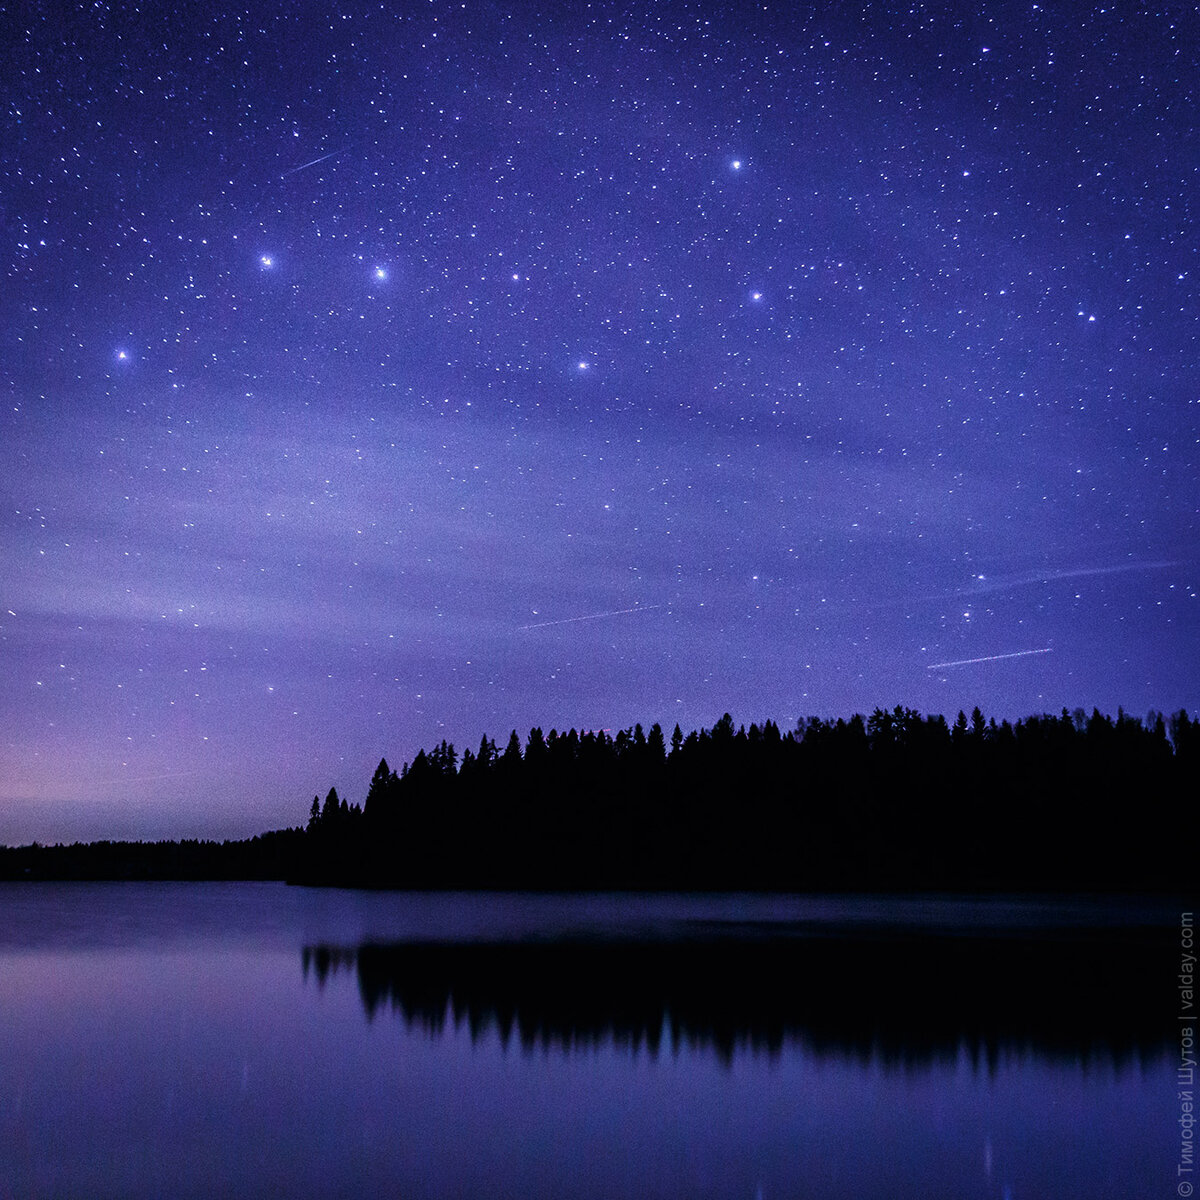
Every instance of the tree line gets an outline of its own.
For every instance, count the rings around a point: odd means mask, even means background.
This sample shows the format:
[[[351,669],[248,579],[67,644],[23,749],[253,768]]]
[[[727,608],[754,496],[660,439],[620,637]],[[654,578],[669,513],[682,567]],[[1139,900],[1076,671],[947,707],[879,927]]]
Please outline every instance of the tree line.
[[[323,803],[315,796],[293,875],[295,882],[375,887],[452,888],[758,890],[901,889],[1182,890],[1169,846],[1185,832],[1184,797],[1194,797],[1200,753],[1200,724],[1183,712],[1139,718],[1078,710],[1008,722],[960,712],[953,723],[900,706],[846,719],[807,718],[785,733],[773,721],[738,727],[727,713],[711,728],[665,735],[659,724],[616,732],[531,729],[523,744],[515,729],[502,750],[488,737],[461,754],[446,740],[394,771],[381,759],[362,803],[349,804],[331,788]]]
[[[282,880],[294,874],[305,853],[305,834],[302,828],[271,831],[248,839],[217,841],[211,840],[109,841],[48,845],[31,844],[18,847],[0,847],[0,880],[59,881],[119,880],[123,881],[178,880]]]

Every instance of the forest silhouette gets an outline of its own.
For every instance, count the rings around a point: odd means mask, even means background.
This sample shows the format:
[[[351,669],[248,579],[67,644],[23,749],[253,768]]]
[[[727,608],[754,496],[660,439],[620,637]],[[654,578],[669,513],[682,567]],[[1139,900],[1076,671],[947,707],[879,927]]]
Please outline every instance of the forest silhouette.
[[[1183,711],[1140,718],[1077,710],[1008,722],[960,712],[953,723],[900,706],[846,719],[807,718],[786,734],[772,721],[738,727],[727,713],[711,728],[665,736],[660,724],[618,731],[530,731],[523,744],[515,729],[502,750],[488,737],[461,755],[445,740],[394,771],[381,759],[362,802],[349,803],[333,789],[312,801],[306,825],[238,841],[120,842],[0,848],[0,879],[283,879],[299,884],[402,889],[655,890],[744,890],[1183,891],[1168,849],[1185,820],[1185,799],[1194,798],[1200,757],[1200,723]]]
[[[489,737],[460,756],[446,740],[396,771],[381,760],[362,804],[349,804],[331,788],[323,803],[314,797],[293,881],[311,884],[426,889],[910,890],[1179,890],[1167,848],[1183,817],[1184,797],[1194,795],[1200,726],[1184,712],[1140,718],[1079,710],[997,723],[976,710],[953,721],[898,707],[831,721],[812,717],[785,734],[773,721],[737,728],[728,713],[711,728],[665,737],[660,725],[608,731],[530,732],[523,745],[514,729],[502,751]]]
[[[303,857],[305,834],[302,828],[272,831],[247,839],[218,841],[193,839],[148,841],[110,841],[48,845],[33,844],[17,847],[0,847],[0,880],[104,881],[109,880],[142,881],[270,881],[283,880],[294,874]]]

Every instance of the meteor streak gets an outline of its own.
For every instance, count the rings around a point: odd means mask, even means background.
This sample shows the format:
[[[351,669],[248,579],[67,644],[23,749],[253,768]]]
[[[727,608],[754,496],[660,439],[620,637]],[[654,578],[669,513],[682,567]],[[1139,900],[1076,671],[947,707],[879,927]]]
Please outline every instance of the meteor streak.
[[[297,172],[303,170],[337,156],[345,152],[349,147],[345,147],[337,151],[331,152],[305,163],[283,172],[280,177],[281,179]]]
[[[133,776],[101,779],[88,781],[91,787],[119,787],[132,783],[155,782],[178,778],[194,776],[202,772],[199,770],[185,770]]]
[[[981,657],[964,660],[957,660],[927,665],[926,670],[932,670],[1004,660],[1044,654],[1052,652],[1052,648],[1040,648]]]
[[[622,610],[614,610],[568,618],[559,619],[528,624],[518,627],[518,631],[525,631],[544,627],[592,620],[654,610],[662,608],[661,604],[645,606],[639,606]]]

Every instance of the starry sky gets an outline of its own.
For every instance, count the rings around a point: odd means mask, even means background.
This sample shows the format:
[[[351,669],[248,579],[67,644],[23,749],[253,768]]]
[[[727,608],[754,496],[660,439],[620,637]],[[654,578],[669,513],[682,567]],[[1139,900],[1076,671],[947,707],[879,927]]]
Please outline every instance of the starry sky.
[[[4,10],[0,158],[0,841],[242,836],[303,821],[314,792],[361,800],[380,755],[396,765],[445,737],[461,749],[514,729],[666,727],[842,715],[900,704],[952,716],[961,706],[1008,718],[1067,708],[1200,709],[1199,20],[1190,4],[788,4],[375,2],[171,6],[29,1]]]

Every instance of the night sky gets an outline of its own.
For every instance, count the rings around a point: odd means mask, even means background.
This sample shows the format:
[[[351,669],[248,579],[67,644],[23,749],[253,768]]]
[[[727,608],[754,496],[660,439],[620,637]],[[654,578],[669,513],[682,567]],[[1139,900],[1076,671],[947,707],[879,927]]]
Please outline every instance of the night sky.
[[[999,719],[1067,708],[1200,709],[1200,138],[1200,24],[1191,5],[834,5],[366,3],[144,6],[55,2],[9,5],[2,20],[0,542],[0,841],[245,835],[303,821],[315,792],[361,801],[380,755],[398,765],[445,737],[460,749],[518,731],[700,725],[843,715],[901,704],[950,716],[977,704]]]

